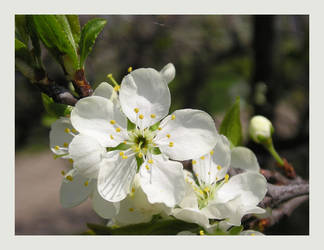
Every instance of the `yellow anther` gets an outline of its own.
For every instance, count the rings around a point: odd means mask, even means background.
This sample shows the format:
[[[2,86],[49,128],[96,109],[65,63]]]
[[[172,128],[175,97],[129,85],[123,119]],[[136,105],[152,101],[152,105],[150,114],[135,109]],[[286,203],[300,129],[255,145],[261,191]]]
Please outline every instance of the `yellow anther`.
[[[198,173],[194,173],[196,174],[194,175],[198,177]]]
[[[123,159],[127,159],[129,157],[125,155],[122,156]]]
[[[111,120],[110,123],[111,124],[113,125],[117,122],[115,120]]]
[[[72,131],[68,128],[64,128],[66,129],[64,130],[66,133],[70,133]]]
[[[123,156],[124,154],[124,152],[122,151],[118,153],[120,154],[118,155]]]
[[[151,114],[150,116],[153,120],[156,116],[155,114]]]
[[[176,116],[175,118],[175,115],[172,115],[171,118],[171,120],[175,120]]]
[[[203,191],[201,190],[199,190],[199,193],[203,195]]]
[[[251,233],[250,236],[255,236],[256,234],[255,233]]]
[[[151,159],[149,159],[148,162],[149,164],[153,164],[153,160]]]
[[[188,184],[189,180],[187,177],[185,180]]]
[[[225,176],[225,182],[228,182],[229,178],[229,175],[227,173]]]
[[[131,66],[128,68],[128,73],[129,73],[133,70]]]
[[[218,170],[221,170],[222,168],[219,164],[217,167]]]
[[[140,152],[138,155],[139,158],[142,158],[143,156],[142,152],[141,154]]]
[[[137,113],[139,112],[139,109],[138,108],[134,108],[134,112]]]
[[[68,147],[69,144],[66,142],[64,142],[63,145],[64,147]]]
[[[114,139],[113,135],[110,135],[110,139],[114,140],[112,139]]]
[[[153,146],[157,146],[157,144],[155,143],[153,143]]]
[[[210,153],[212,156],[214,153],[213,149]]]
[[[202,230],[200,230],[199,233],[201,235],[205,235],[204,231]]]
[[[129,208],[129,211],[132,212],[134,211],[134,208]]]
[[[135,152],[139,152],[140,151],[140,147],[137,146],[135,149]]]
[[[121,130],[121,128],[117,127],[116,130],[116,132],[120,132]]]
[[[70,130],[74,133],[77,133],[77,130],[75,129]]]
[[[160,127],[158,127],[158,130],[162,130],[162,128]]]
[[[114,88],[114,92],[115,90],[116,92],[120,90],[120,86],[116,85]]]
[[[69,161],[71,163],[75,162],[73,160],[73,159],[70,158]]]
[[[65,171],[62,170],[61,173],[64,177],[65,174]]]
[[[55,150],[59,150],[61,148],[59,146],[55,146],[54,148]]]
[[[173,141],[172,143],[171,141],[169,144],[169,147],[173,147],[174,145]]]
[[[197,163],[196,160],[192,160],[192,165],[193,165]]]
[[[67,175],[69,176],[66,176],[66,179],[70,181],[73,181],[73,177],[71,175]]]
[[[122,143],[127,144],[127,141],[126,140]]]
[[[203,156],[199,158],[202,160],[204,160],[206,158]]]
[[[218,179],[220,178],[216,177],[216,181],[220,180]]]
[[[210,191],[209,187],[205,187],[204,191],[206,192],[206,193]]]
[[[209,175],[212,173],[208,172],[208,176]]]
[[[135,188],[132,188],[131,192],[134,193],[135,192]]]
[[[84,186],[86,186],[87,187],[89,183],[90,182],[86,181],[84,182]]]
[[[139,120],[140,118],[142,120],[144,117],[143,113],[142,115],[141,113],[139,116]]]
[[[148,165],[145,166],[145,167],[148,171],[150,169]]]
[[[172,136],[169,134],[167,134],[166,137],[169,138]]]

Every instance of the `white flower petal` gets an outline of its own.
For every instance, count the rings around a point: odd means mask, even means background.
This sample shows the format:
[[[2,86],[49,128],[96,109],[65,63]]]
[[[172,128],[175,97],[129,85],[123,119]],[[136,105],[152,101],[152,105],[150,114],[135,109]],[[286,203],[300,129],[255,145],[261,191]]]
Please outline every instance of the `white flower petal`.
[[[68,208],[76,206],[80,204],[88,198],[88,197],[93,191],[96,187],[95,185],[95,181],[90,181],[87,186],[85,186],[85,182],[89,180],[88,179],[79,174],[77,174],[73,177],[73,181],[69,181],[64,178],[61,185],[60,192],[60,201],[62,205],[64,208]]]
[[[109,100],[100,96],[92,96],[84,98],[77,102],[75,107],[71,113],[71,121],[73,125],[80,133],[85,134],[91,136],[95,138],[100,142],[102,146],[108,147],[112,147],[116,146],[121,143],[124,139],[128,137],[127,132],[127,120],[125,116],[121,113],[120,109]],[[119,133],[115,130],[120,127],[121,131]],[[111,124],[111,120],[115,122],[114,124]]]
[[[202,226],[202,227],[207,228],[209,227],[209,221],[205,214],[203,213],[199,210],[187,208],[185,209],[180,208],[176,208],[174,209],[173,210],[172,215],[178,219],[191,223],[195,223]]]
[[[184,169],[185,181],[185,195],[181,202],[178,205],[182,208],[187,208],[198,209],[198,205],[197,196],[194,191],[194,185],[197,189],[198,188],[196,185],[192,175],[189,171],[185,170]]]
[[[98,191],[101,196],[106,200],[112,202],[117,202],[123,200],[127,195],[130,191],[136,173],[137,167],[136,160],[134,156],[129,157],[126,159],[124,159],[119,155],[116,161],[107,162],[100,168],[98,178]],[[118,153],[118,151],[115,152]]]
[[[194,160],[193,169],[196,175],[200,182],[205,184],[210,185],[214,183],[219,180],[223,179],[227,172],[230,165],[231,153],[230,146],[229,142],[225,136],[219,134],[219,138],[216,145],[213,150],[202,157],[198,158]]]
[[[242,204],[243,205],[248,207],[255,206],[263,199],[267,191],[267,182],[263,175],[253,172],[244,172],[246,173],[239,174],[234,176],[229,179],[228,183],[225,183],[217,192],[217,198],[216,198],[218,202],[226,202],[233,199],[238,196],[241,196]]]
[[[239,168],[241,169],[250,171],[259,172],[260,168],[256,157],[254,153],[249,149],[245,147],[236,147],[232,149],[231,156],[231,167],[235,168]]]
[[[94,189],[95,189],[92,196],[92,206],[94,210],[97,214],[103,218],[107,219],[112,218],[117,215],[117,214],[119,211],[119,203],[114,203],[107,201],[101,197],[97,190],[97,184]]]
[[[72,140],[74,136],[70,134],[65,132],[66,127],[67,128],[71,130],[73,129],[72,125],[69,118],[62,117],[57,120],[51,125],[51,129],[49,137],[50,137],[50,147],[53,153],[60,155],[68,153],[67,148],[69,144]],[[69,156],[64,156],[61,158],[69,158]],[[60,149],[56,149],[56,145],[60,147]],[[65,148],[67,149],[62,149]]]
[[[107,99],[110,99],[114,91],[114,89],[110,84],[106,82],[102,82],[94,91],[93,95],[95,96],[99,96],[103,97]]]
[[[123,111],[129,119],[132,122],[138,125],[142,128],[146,128],[154,124],[159,121],[168,114],[171,100],[169,89],[162,76],[158,71],[150,68],[141,68],[133,71],[125,77],[122,81],[119,97],[121,106]],[[138,108],[138,114],[133,110]],[[142,119],[138,118],[142,115]]]
[[[82,134],[78,134],[80,135],[75,136],[71,143],[70,142],[69,151],[70,156],[73,160],[73,166],[77,169],[79,173],[88,178],[97,178],[99,168],[102,162],[103,156],[106,152],[106,149],[100,145],[98,141],[92,137]]]
[[[162,76],[168,85],[175,77],[176,71],[176,70],[173,64],[171,63],[169,63],[163,67],[160,71],[160,72],[162,75]]]
[[[185,182],[183,178],[183,167],[181,163],[173,161],[166,160],[160,155],[152,155],[153,165],[145,162],[141,165],[140,172],[140,180],[141,186],[143,190],[146,194],[150,203],[164,203],[169,207],[173,207],[182,200],[185,194]],[[149,166],[149,169],[146,168],[146,165]]]
[[[178,110],[164,119],[163,120],[160,125],[161,129],[158,133],[154,141],[159,147],[162,153],[166,154],[169,158],[180,161],[197,158],[211,151],[217,143],[218,135],[213,119],[205,112],[199,110],[189,109],[181,109],[183,110]]]

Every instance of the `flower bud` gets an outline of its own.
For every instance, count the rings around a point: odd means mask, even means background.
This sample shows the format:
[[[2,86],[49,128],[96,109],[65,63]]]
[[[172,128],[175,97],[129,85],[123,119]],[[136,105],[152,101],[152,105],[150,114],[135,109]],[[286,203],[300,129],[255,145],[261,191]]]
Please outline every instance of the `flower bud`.
[[[250,121],[249,128],[249,132],[252,139],[257,143],[264,143],[269,142],[274,131],[274,129],[271,122],[266,118],[263,116],[261,116],[257,115],[259,116],[254,116]]]
[[[165,81],[169,84],[175,77],[176,70],[175,69],[174,65],[172,63],[168,63],[168,64],[164,66],[162,70],[160,72]]]

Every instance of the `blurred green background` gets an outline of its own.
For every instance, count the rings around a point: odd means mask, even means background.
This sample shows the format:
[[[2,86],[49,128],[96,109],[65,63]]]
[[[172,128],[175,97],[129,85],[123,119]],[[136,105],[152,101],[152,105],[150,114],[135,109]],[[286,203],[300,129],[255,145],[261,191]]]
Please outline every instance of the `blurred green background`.
[[[234,15],[166,15],[162,16],[142,15],[113,15],[109,16],[79,15],[81,26],[94,17],[102,17],[107,20],[107,24],[97,41],[86,63],[86,77],[93,87],[104,81],[108,81],[106,75],[111,72],[119,83],[126,74],[129,66],[134,68],[150,67],[160,70],[165,64],[172,62],[177,70],[175,80],[169,85],[172,99],[171,111],[181,108],[195,108],[204,110],[213,116],[218,127],[226,111],[238,95],[241,99],[241,117],[244,134],[244,143],[256,153],[261,167],[271,169],[275,168],[274,161],[262,147],[251,142],[246,134],[249,118],[255,114],[261,114],[272,120],[275,128],[274,143],[280,154],[293,164],[297,173],[308,180],[309,160],[309,17],[305,15],[266,16]],[[31,85],[20,73],[16,71],[15,92],[16,192],[16,234],[41,234],[76,233],[76,219],[64,225],[64,229],[52,227],[50,217],[61,216],[65,221],[76,213],[72,210],[61,210],[60,215],[44,216],[35,223],[36,217],[30,216],[24,208],[28,190],[24,183],[33,184],[34,175],[27,180],[28,168],[35,168],[32,160],[28,165],[26,160],[34,159],[39,163],[41,154],[46,154],[44,161],[54,161],[49,157],[48,138],[50,120],[44,111],[38,89]],[[307,203],[297,209],[292,216],[283,220],[276,226],[265,232],[269,234],[309,234],[309,209]],[[48,53],[44,53],[43,58],[50,77],[60,84],[66,85],[63,72]],[[41,178],[45,183],[54,177],[40,164],[42,174]],[[58,174],[53,191],[58,196],[60,179]],[[63,162],[54,162],[52,169],[59,173],[61,169],[55,165]],[[32,201],[27,209],[35,212]],[[84,217],[82,213],[88,209],[81,211],[81,217],[91,221],[92,217]],[[35,189],[43,189],[41,182]],[[44,211],[48,204],[44,201]],[[27,216],[33,217],[28,221]]]

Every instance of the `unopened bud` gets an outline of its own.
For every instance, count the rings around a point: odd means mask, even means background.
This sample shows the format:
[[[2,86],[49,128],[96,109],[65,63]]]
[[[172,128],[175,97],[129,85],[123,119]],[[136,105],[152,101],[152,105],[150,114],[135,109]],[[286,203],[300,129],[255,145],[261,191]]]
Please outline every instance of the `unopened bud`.
[[[250,121],[249,128],[249,132],[252,139],[257,143],[265,143],[269,142],[274,131],[274,129],[271,122],[266,118],[263,116],[254,116]]]
[[[168,63],[168,64],[164,66],[162,70],[160,72],[162,76],[167,83],[168,85],[175,77],[176,71],[174,65],[172,63]]]

